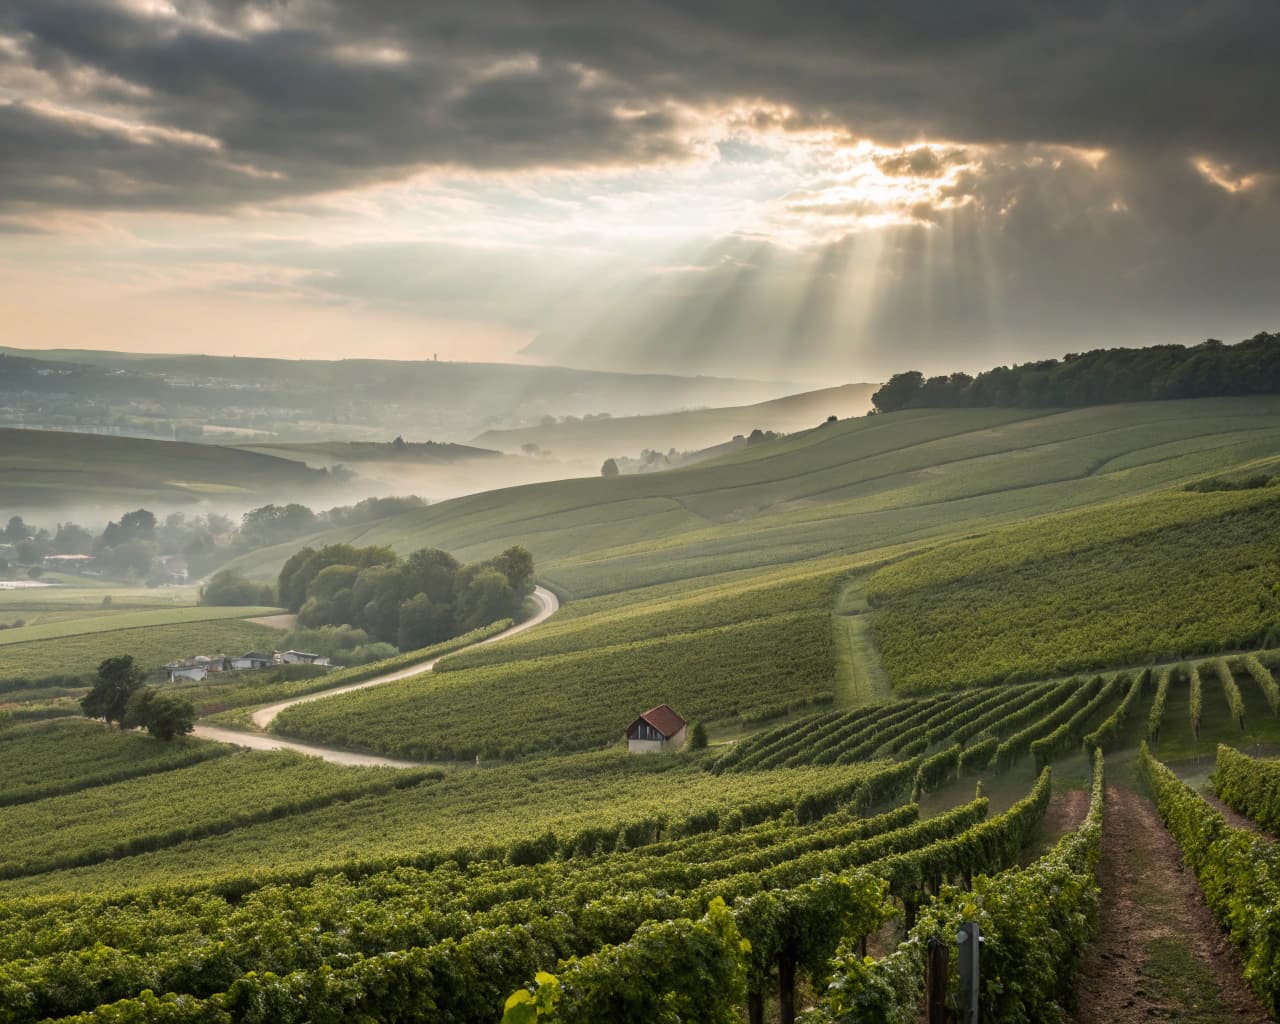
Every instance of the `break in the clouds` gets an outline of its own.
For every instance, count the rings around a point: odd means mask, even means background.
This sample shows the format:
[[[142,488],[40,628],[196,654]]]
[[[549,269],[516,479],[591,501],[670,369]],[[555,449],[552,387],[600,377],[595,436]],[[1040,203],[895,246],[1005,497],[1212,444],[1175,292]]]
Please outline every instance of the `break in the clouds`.
[[[908,365],[942,368],[1103,344],[1232,336],[1278,326],[1275,272],[1280,251],[1280,136],[1270,129],[1280,85],[1280,8],[1272,0],[838,3],[364,0],[360,3],[124,0],[12,0],[0,7],[0,285],[10,344],[249,350],[340,355],[354,330],[361,354],[528,355],[577,364],[848,379],[879,376]]]

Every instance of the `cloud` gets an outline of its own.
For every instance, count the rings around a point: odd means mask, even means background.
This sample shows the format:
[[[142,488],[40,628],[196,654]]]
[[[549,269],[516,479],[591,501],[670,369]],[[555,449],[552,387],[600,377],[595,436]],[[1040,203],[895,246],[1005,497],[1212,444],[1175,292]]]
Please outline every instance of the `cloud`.
[[[1,202],[204,209],[366,186],[437,166],[493,170],[640,164],[691,158],[723,139],[699,138],[699,117],[734,106],[791,128],[818,126],[894,144],[927,138],[996,145],[1031,143],[1146,151],[1196,152],[1245,176],[1276,166],[1280,137],[1266,130],[1280,75],[1267,43],[1280,33],[1280,8],[1269,0],[981,1],[954,6],[914,0],[892,5],[706,0],[531,4],[520,0],[398,0],[262,2],[247,0],[181,0],[169,6],[121,0],[10,0],[0,14],[0,95],[11,99],[0,138],[30,147],[29,161],[10,161]],[[148,143],[66,123],[72,110],[90,111],[177,134]],[[936,152],[908,149],[888,164],[926,175]],[[183,136],[217,139],[218,151],[192,151]],[[191,188],[174,189],[172,175],[181,169]]]

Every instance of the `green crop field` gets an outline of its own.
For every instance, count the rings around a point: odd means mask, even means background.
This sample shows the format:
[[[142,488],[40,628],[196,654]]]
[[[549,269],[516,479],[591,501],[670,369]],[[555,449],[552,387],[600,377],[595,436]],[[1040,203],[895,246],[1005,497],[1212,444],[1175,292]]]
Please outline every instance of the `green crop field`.
[[[833,698],[832,636],[829,612],[818,609],[640,641],[474,669],[432,673],[333,699],[288,708],[273,724],[275,731],[302,740],[426,760],[509,757],[544,751],[573,751],[599,747],[619,738],[636,715],[659,703],[672,704],[693,720],[768,717],[811,703],[830,703]]]
[[[1208,493],[1166,492],[1099,509],[1051,517],[1002,530],[980,539],[942,547],[879,571],[871,580],[874,621],[885,666],[899,688],[910,691],[1158,661],[1259,645],[1280,623],[1280,599],[1274,589],[1280,578],[1280,492],[1268,490]]]
[[[143,627],[91,632],[54,639],[0,645],[0,680],[40,678],[55,675],[91,675],[103,658],[130,654],[141,667],[152,670],[178,658],[200,654],[241,653],[263,646],[271,646],[281,635],[280,631],[236,617],[230,617]]]
[[[146,776],[96,786],[7,807],[3,812],[6,837],[0,860],[0,877],[19,878],[68,867],[120,859],[253,823],[281,819],[297,813],[421,782],[427,776],[388,769],[348,768],[286,752],[248,752],[210,759]],[[58,823],[56,830],[48,827],[50,820]]]
[[[0,437],[0,476],[4,481],[6,501],[14,508],[111,503],[134,507],[147,501],[188,502],[212,496],[252,500],[255,496],[281,494],[322,485],[328,477],[296,461],[221,446],[64,432],[1,428]]]
[[[119,630],[146,629],[164,626],[232,619],[240,619],[278,614],[282,609],[269,607],[221,607],[199,606],[140,611],[116,611],[113,606],[112,610],[103,610],[86,617],[73,617],[0,631],[0,646],[58,640],[85,635]]]
[[[552,1000],[555,973],[566,1021],[782,1018],[799,980],[816,1024],[849,1020],[850,1006],[877,1006],[887,1020],[917,1019],[925,938],[980,918],[988,977],[1018,980],[984,989],[992,1019],[1058,1020],[1072,999],[1072,972],[1097,935],[1103,800],[1131,798],[1141,770],[1176,841],[1185,846],[1235,834],[1186,827],[1210,805],[1164,776],[1154,758],[1203,783],[1220,744],[1251,753],[1280,749],[1279,621],[1280,488],[1188,493],[1183,485],[1212,475],[1246,476],[1273,460],[1280,434],[1280,399],[1249,398],[1056,410],[918,410],[832,424],[683,470],[647,476],[563,481],[475,495],[312,540],[442,547],[471,560],[520,542],[566,602],[558,615],[520,636],[450,656],[434,672],[285,709],[272,728],[313,742],[453,765],[397,773],[339,768],[284,755],[233,754],[190,764],[189,750],[77,722],[0,725],[0,768],[16,766],[0,815],[9,839],[0,858],[0,1014],[31,1021],[97,1010],[97,1018],[234,1020],[399,1019],[422,1011],[479,1024],[499,1019],[506,998]],[[711,749],[640,758],[624,753],[621,733],[637,712],[662,701],[711,728]],[[1236,928],[1248,911],[1214,874],[1231,849],[1199,852],[1198,873],[1243,955],[1280,963],[1280,947],[1264,927]],[[1220,788],[1236,806],[1271,821],[1270,797],[1249,782],[1256,770],[1222,752]],[[45,640],[51,647],[138,633],[247,626],[234,618]],[[229,692],[234,704],[307,692],[318,679]],[[246,555],[239,567],[269,578],[293,547]],[[53,768],[55,738],[84,735],[84,752]],[[1257,997],[1274,1006],[1273,973],[1248,975]]]
[[[0,729],[0,806],[15,804],[181,767],[230,753],[226,746],[183,737],[171,744],[157,744],[138,732],[121,732],[101,723],[78,719],[61,719]]]
[[[602,841],[639,822],[704,829],[744,808],[761,817],[780,814],[807,794],[848,788],[876,769],[875,765],[805,768],[747,778],[721,778],[705,771],[699,759],[635,759],[613,752],[599,752],[528,765],[454,771],[435,781],[256,822],[245,821],[218,834],[83,867],[57,870],[0,884],[0,895],[93,891],[175,884],[212,884],[246,876],[307,877],[326,867],[364,870],[402,863],[435,865],[469,849],[468,857],[504,856],[512,843],[537,840],[551,830],[565,842]],[[74,854],[76,845],[25,833],[20,843],[53,843],[55,853]],[[24,806],[32,821],[56,806],[42,801]],[[199,790],[192,799],[226,802],[228,795]],[[270,793],[288,793],[284,781]],[[340,772],[365,771],[322,766]],[[156,787],[138,788],[140,796]]]

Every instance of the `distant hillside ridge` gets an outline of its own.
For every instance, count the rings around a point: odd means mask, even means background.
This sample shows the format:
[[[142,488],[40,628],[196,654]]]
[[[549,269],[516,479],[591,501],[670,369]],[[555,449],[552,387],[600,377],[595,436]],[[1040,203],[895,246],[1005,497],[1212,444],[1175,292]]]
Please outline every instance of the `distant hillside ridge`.
[[[1174,344],[1139,348],[1098,349],[1054,359],[997,367],[974,376],[961,372],[927,378],[917,370],[896,374],[871,398],[877,412],[893,412],[905,409],[1002,407],[1061,408],[1156,400],[1243,396],[1280,393],[1280,334],[1263,332],[1232,346],[1213,338],[1192,347]]]
[[[690,451],[715,447],[758,428],[786,433],[812,428],[833,415],[841,419],[864,415],[871,407],[871,396],[878,385],[874,383],[853,383],[791,395],[750,405],[695,409],[663,414],[582,419],[571,418],[520,429],[487,431],[475,438],[473,443],[510,452],[523,451],[530,444],[559,456],[588,458],[635,455],[644,449]]]
[[[214,445],[62,431],[0,428],[0,480],[6,509],[28,509],[68,504],[143,502],[189,503],[213,497],[250,499],[305,494],[332,481],[326,470],[309,468],[299,461]]]

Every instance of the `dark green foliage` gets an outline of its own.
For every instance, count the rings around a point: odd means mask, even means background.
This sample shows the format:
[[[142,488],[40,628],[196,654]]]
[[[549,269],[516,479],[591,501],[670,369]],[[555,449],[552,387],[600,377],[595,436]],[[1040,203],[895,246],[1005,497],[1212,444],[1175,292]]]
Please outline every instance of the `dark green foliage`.
[[[1266,474],[1256,474],[1237,479],[1226,479],[1219,477],[1212,477],[1193,482],[1185,486],[1184,490],[1192,492],[1205,493],[1216,491],[1247,490],[1260,489],[1272,485],[1279,477]]]
[[[133,694],[127,705],[125,722],[128,726],[145,728],[148,733],[161,741],[171,741],[177,736],[189,734],[194,729],[195,709],[191,701],[178,694],[144,686]]]
[[[1151,400],[1265,394],[1280,392],[1280,335],[1261,333],[1232,346],[1212,339],[1196,346],[1164,345],[1135,349],[1105,349],[985,371],[975,378],[963,373],[927,378],[915,371],[896,374],[871,399],[878,412],[927,407],[967,408],[988,406],[1069,407]]]
[[[1224,803],[1275,835],[1280,835],[1280,761],[1256,759],[1224,745],[1218,745],[1216,767],[1212,780],[1215,792]]]
[[[134,664],[134,658],[128,654],[105,659],[100,663],[91,689],[80,701],[81,708],[88,717],[105,719],[109,723],[124,724],[129,702],[145,677],[145,672]]]
[[[255,582],[230,570],[222,570],[215,574],[200,590],[199,603],[204,605],[219,606],[271,606],[276,600],[274,588],[270,584]]]
[[[1206,902],[1228,933],[1244,962],[1244,977],[1273,1015],[1280,1011],[1280,914],[1280,846],[1245,829],[1230,826],[1223,816],[1154,757],[1143,743],[1140,766],[1160,814],[1200,884]],[[1233,778],[1238,769],[1229,755],[1222,762],[1225,777]]]
[[[409,650],[425,647],[500,619],[518,617],[526,597],[533,591],[533,558],[524,548],[514,545],[492,560],[463,566],[444,550],[418,549],[403,560],[384,547],[355,548],[343,543],[316,550],[307,548],[288,559],[279,577],[280,600],[299,613],[299,623],[307,628],[348,625],[362,629],[374,640]]]
[[[977,921],[983,938],[980,1000],[985,1020],[1030,1024],[1063,1019],[1065,1008],[1071,1005],[1076,974],[1094,931],[1099,895],[1095,869],[1100,855],[1104,790],[1102,757],[1096,756],[1089,813],[1080,828],[1062,838],[1050,853],[1025,867],[1015,866],[998,874],[975,877],[971,888],[944,884],[938,896],[920,910],[917,923],[894,953],[878,960],[865,959],[851,941],[842,945],[833,962],[833,975],[819,1005],[802,1019],[808,1024],[903,1024],[920,1019],[920,1004],[926,976],[926,949],[931,936],[954,936],[962,922]],[[952,1000],[958,996],[959,982],[954,960],[947,986]]]
[[[700,722],[695,722],[690,729],[689,733],[688,746],[690,750],[698,750],[705,749],[708,744],[708,739],[706,727]]]

